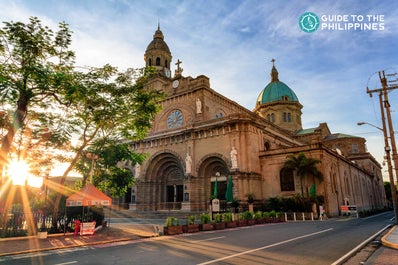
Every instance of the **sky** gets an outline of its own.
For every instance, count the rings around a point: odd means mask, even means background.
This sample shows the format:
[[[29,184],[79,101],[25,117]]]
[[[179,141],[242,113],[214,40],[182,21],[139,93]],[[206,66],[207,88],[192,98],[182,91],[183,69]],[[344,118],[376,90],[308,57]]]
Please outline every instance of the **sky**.
[[[159,24],[173,57],[171,72],[177,67],[173,64],[180,58],[183,75],[195,77],[201,75],[208,76],[213,89],[250,110],[254,108],[258,95],[270,81],[271,60],[275,59],[275,65],[279,73],[279,79],[293,89],[303,107],[302,114],[303,128],[313,128],[326,121],[332,133],[343,133],[366,138],[368,150],[375,156],[379,163],[383,162],[384,144],[381,130],[369,125],[357,126],[358,122],[363,121],[378,127],[382,126],[378,94],[369,95],[366,91],[367,86],[370,90],[381,88],[378,71],[394,74],[398,71],[398,54],[396,50],[398,41],[398,0],[379,1],[363,0],[342,1],[334,0],[317,1],[237,0],[167,0],[84,0],[0,0],[0,21],[15,21],[28,22],[30,16],[37,16],[44,24],[56,31],[59,22],[65,21],[73,32],[72,50],[76,51],[76,63],[80,66],[101,66],[108,63],[122,70],[132,67],[136,68],[145,66],[144,53]],[[319,18],[319,28],[311,33],[304,32],[299,25],[300,16],[307,12],[311,12]],[[398,131],[397,112],[398,90],[390,90],[389,96],[393,126]],[[383,168],[383,175],[387,176],[386,168]],[[366,26],[372,27],[365,30],[359,30]],[[360,29],[348,29],[350,25]],[[398,79],[393,74],[389,79]]]

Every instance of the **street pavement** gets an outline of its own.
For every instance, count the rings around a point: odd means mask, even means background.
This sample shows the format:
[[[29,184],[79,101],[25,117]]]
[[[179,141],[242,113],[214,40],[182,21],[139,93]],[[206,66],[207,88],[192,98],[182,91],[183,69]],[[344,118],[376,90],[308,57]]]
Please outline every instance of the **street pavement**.
[[[0,257],[5,256],[23,254],[51,250],[61,249],[108,243],[123,241],[136,240],[144,238],[159,236],[162,231],[161,224],[158,222],[154,224],[147,222],[137,222],[133,223],[112,223],[107,227],[98,229],[92,236],[76,236],[72,233],[68,233],[59,235],[50,235],[45,239],[38,239],[36,236],[11,238],[4,238],[0,239]],[[382,242],[383,246],[376,250],[366,262],[360,264],[371,265],[394,265],[398,264],[398,226],[393,226],[386,235],[382,236]]]

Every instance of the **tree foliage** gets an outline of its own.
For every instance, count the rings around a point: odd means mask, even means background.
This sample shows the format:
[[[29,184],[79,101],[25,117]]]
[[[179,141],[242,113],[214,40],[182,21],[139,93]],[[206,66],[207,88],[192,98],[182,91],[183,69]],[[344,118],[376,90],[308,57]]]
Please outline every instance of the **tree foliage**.
[[[95,182],[115,194],[121,195],[133,181],[131,173],[115,164],[118,159],[126,160],[133,164],[142,162],[143,156],[134,154],[128,150],[126,142],[143,138],[151,126],[151,122],[160,107],[158,103],[164,94],[147,86],[147,82],[154,75],[155,69],[129,69],[122,71],[111,65],[100,67],[76,67],[74,60],[74,52],[70,50],[71,40],[71,31],[65,22],[60,23],[58,31],[54,32],[42,24],[38,18],[31,18],[29,23],[15,22],[4,22],[4,26],[0,31],[0,131],[1,135],[0,166],[4,166],[12,155],[24,153],[23,159],[35,160],[40,168],[54,158],[70,164],[61,178],[61,186],[72,169],[77,168],[87,175],[87,170],[91,170],[91,164],[87,162],[86,153],[93,149],[101,158],[96,162],[97,170]],[[59,192],[54,204],[56,213],[63,193]],[[72,140],[77,143],[72,145]]]
[[[39,112],[51,105],[57,107],[53,104],[62,104],[63,93],[70,88],[71,72],[74,61],[74,53],[67,49],[71,42],[71,36],[67,24],[59,23],[59,30],[55,33],[50,29],[41,25],[40,20],[32,16],[29,23],[25,24],[21,22],[4,22],[5,26],[0,31],[0,83],[1,125],[2,133],[0,155],[0,166],[4,166],[13,150],[14,138],[19,130],[25,127],[29,109],[36,109],[36,115],[32,113],[31,118],[38,117],[42,122],[31,128],[29,133],[34,136],[45,132],[48,125],[44,121],[52,119],[48,116],[41,116]]]
[[[300,152],[297,156],[292,155],[288,155],[287,158],[284,163],[283,168],[289,169],[291,170],[295,170],[298,177],[300,178],[301,190],[302,195],[304,196],[304,186],[303,181],[308,177],[312,177],[313,184],[315,184],[315,179],[322,180],[323,176],[316,166],[319,163],[321,163],[321,161],[317,159],[311,158],[307,158],[304,153]],[[307,196],[308,198],[308,193]]]

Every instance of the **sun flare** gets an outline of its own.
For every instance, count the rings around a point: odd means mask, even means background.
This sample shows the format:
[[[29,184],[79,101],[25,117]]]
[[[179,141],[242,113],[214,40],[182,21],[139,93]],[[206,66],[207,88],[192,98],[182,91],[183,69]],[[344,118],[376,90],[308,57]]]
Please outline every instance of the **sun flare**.
[[[12,182],[13,185],[25,185],[29,172],[29,167],[27,163],[25,161],[21,160],[13,160],[9,163],[8,168],[8,176]]]

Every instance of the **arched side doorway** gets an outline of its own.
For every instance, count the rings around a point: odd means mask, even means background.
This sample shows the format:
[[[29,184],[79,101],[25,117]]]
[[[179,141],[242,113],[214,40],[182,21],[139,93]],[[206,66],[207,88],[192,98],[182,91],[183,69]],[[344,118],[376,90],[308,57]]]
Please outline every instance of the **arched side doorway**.
[[[227,181],[230,175],[230,172],[227,165],[226,158],[219,154],[210,154],[202,159],[199,163],[198,173],[196,177],[192,179],[191,190],[191,209],[199,211],[207,211],[209,208],[210,201],[213,197],[214,193],[214,189],[216,180],[217,180],[217,197],[220,201],[222,207],[225,203],[225,197],[227,186]]]
[[[181,159],[177,154],[170,152],[165,152],[155,156],[154,158],[150,160],[145,174],[145,179],[140,182],[137,186],[137,205],[142,204],[146,210],[160,210],[181,209],[181,202],[183,201],[184,185],[184,173]]]

